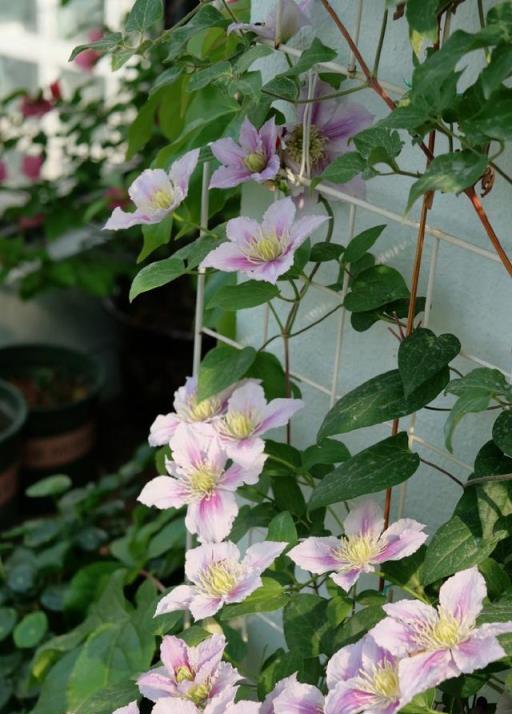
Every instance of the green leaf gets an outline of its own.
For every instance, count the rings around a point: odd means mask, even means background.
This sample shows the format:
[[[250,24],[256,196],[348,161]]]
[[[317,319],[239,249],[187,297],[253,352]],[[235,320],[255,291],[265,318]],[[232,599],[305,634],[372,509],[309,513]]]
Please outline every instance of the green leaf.
[[[398,132],[390,130],[382,126],[376,125],[362,131],[353,138],[354,143],[357,149],[371,166],[378,163],[384,163],[396,167],[394,160],[401,152],[403,145]]]
[[[360,273],[352,283],[351,291],[347,296],[344,303],[346,309],[352,312],[363,312],[376,309],[390,302],[400,299],[409,297],[409,291],[401,274],[395,269],[386,265],[376,265]]]
[[[507,455],[512,457],[512,411],[508,408],[499,415],[494,424],[492,433],[493,439],[497,446]]]
[[[130,289],[129,299],[132,301],[139,295],[145,292],[149,291],[167,284],[178,278],[186,272],[185,266],[182,260],[171,256],[171,257],[152,263],[146,266],[135,276]]]
[[[482,537],[479,519],[475,517],[475,494],[469,491],[464,494],[457,506],[454,516],[436,532],[428,546],[424,563],[423,578],[424,585],[428,585],[461,570],[477,565],[485,560],[492,552],[499,541],[506,537],[506,531],[500,531],[487,538]]]
[[[503,81],[509,77],[512,71],[512,46],[504,44],[495,48],[492,54],[490,63],[481,71],[479,81],[483,91],[485,99],[488,100],[493,92],[498,89]]]
[[[488,408],[492,399],[500,395],[510,398],[511,394],[511,387],[507,383],[502,373],[497,370],[486,368],[476,368],[462,378],[451,381],[445,390],[459,397],[454,405],[445,425],[445,440],[447,448],[451,451],[453,447],[452,443],[453,433],[457,425],[466,414],[483,411]]]
[[[254,361],[247,373],[246,376],[261,380],[267,400],[278,398],[286,398],[287,392],[286,376],[280,361],[276,356],[271,353],[258,351]]]
[[[44,636],[48,628],[48,619],[45,613],[40,611],[27,614],[16,626],[13,633],[13,638],[17,647],[23,649],[30,649],[38,645]]]
[[[273,518],[268,527],[267,541],[286,542],[292,545],[296,543],[298,539],[297,530],[293,519],[291,515],[288,511],[283,511]]]
[[[366,168],[366,162],[358,152],[348,152],[337,158],[325,169],[320,178],[315,183],[319,181],[330,181],[336,183],[342,184],[346,183],[359,174]]]
[[[194,92],[204,88],[219,79],[229,80],[232,75],[232,70],[230,62],[226,61],[220,61],[208,66],[204,69],[197,71],[191,76],[188,87],[190,92]]]
[[[332,504],[364,495],[381,491],[401,483],[411,477],[420,465],[419,456],[409,450],[407,433],[401,432],[367,448],[344,462],[322,480],[313,493],[309,503],[309,511]]]
[[[17,613],[15,609],[6,607],[2,607],[0,610],[0,641],[4,640],[10,634],[14,627],[17,621],[18,617]]]
[[[381,606],[371,606],[357,612],[342,625],[336,632],[333,642],[333,647],[334,651],[339,649],[358,640],[372,628],[376,624],[386,616]]]
[[[306,72],[319,63],[323,63],[331,61],[335,59],[337,55],[336,51],[329,47],[326,47],[319,39],[315,37],[309,48],[303,51],[298,61],[290,69],[286,71],[285,75],[289,77],[295,77]]]
[[[352,239],[347,246],[344,255],[344,261],[347,263],[351,263],[361,259],[366,252],[373,246],[386,226],[386,224],[375,226],[362,232],[353,238]]]
[[[299,88],[296,81],[283,75],[281,75],[276,77],[266,84],[264,86],[262,91],[270,94],[278,98],[293,102],[299,98]]]
[[[125,26],[126,32],[134,32],[145,33],[155,24],[161,21],[163,14],[163,9],[162,0],[136,0],[126,19]]]
[[[364,383],[341,398],[327,414],[318,434],[319,439],[330,436],[344,433],[367,426],[382,423],[390,419],[399,418],[417,411],[429,403],[444,389],[449,379],[449,370],[445,368],[423,384],[408,397],[405,397],[401,378],[398,370],[393,370],[373,378]]]
[[[212,308],[217,307],[229,311],[236,311],[251,308],[265,303],[279,295],[279,290],[275,285],[262,281],[250,280],[236,285],[222,287],[213,294],[207,304],[207,308]]]
[[[26,495],[33,498],[39,498],[59,495],[68,490],[72,486],[72,482],[68,475],[59,474],[42,479],[26,489]]]
[[[220,392],[241,379],[253,363],[256,357],[256,350],[251,347],[246,347],[241,350],[227,346],[219,346],[210,351],[202,361],[199,371],[197,397],[200,402]]]
[[[262,578],[262,586],[255,591],[241,603],[224,607],[220,614],[221,621],[225,621],[237,617],[258,612],[270,612],[281,608],[286,602],[288,597],[282,586],[275,580],[271,578]]]
[[[440,191],[446,193],[458,193],[466,188],[474,185],[483,174],[488,164],[488,157],[469,150],[458,151],[437,156],[433,160],[421,178],[416,181],[411,187],[406,211],[408,212],[419,197],[429,191]]]
[[[69,711],[66,693],[68,681],[80,651],[79,648],[65,654],[52,668],[44,680],[37,703],[30,714],[65,714]]]
[[[92,49],[98,52],[106,52],[111,51],[121,43],[123,38],[122,34],[119,32],[106,34],[98,40],[89,43],[78,45],[73,49],[68,61],[71,62],[83,51],[88,49]]]
[[[149,95],[151,96],[161,88],[170,85],[174,84],[178,78],[182,75],[183,71],[182,67],[175,65],[160,73],[157,77],[150,91]]]
[[[167,61],[171,62],[179,55],[189,41],[201,31],[213,27],[227,27],[228,21],[220,11],[216,10],[210,3],[200,9],[185,26],[170,30],[162,35],[161,38],[164,43],[168,38],[168,44],[169,52],[167,57]]]
[[[285,639],[290,650],[298,650],[304,658],[317,656],[322,653],[321,644],[322,638],[329,625],[327,614],[328,601],[320,596],[312,594],[299,594],[292,597],[283,610],[283,623]]]
[[[413,333],[400,343],[398,354],[398,366],[404,389],[404,393],[407,398],[419,387],[434,376],[445,367],[459,354],[461,347],[459,340],[452,334],[443,334],[438,337],[430,330],[423,328],[416,328]]]
[[[512,481],[495,481],[475,486],[478,512],[483,536],[489,539],[494,533],[495,525],[499,519],[512,514]],[[474,473],[469,480],[476,477],[499,475],[512,473],[512,459],[506,456],[496,445],[493,441],[488,441],[479,451],[475,461]]]
[[[310,259],[313,262],[326,262],[334,260],[338,260],[344,251],[344,247],[334,243],[320,242],[313,245],[311,250]]]
[[[490,138],[503,141],[510,141],[512,138],[512,89],[503,87],[492,94],[490,98],[476,115],[471,116],[469,120],[463,123],[464,130],[469,133],[475,130]]]
[[[436,42],[438,30],[437,15],[439,5],[439,0],[408,0],[406,8],[406,16],[410,29],[432,43]]]
[[[350,452],[344,444],[335,440],[326,438],[321,440],[318,444],[313,445],[307,448],[303,453],[302,458],[302,462],[304,469],[308,470],[313,467],[320,464],[325,465],[331,465],[337,463],[343,462],[350,458]]]
[[[137,258],[137,263],[142,262],[151,254],[160,247],[167,244],[171,240],[173,221],[172,214],[156,224],[146,225],[142,226],[142,231],[144,240],[142,248]]]

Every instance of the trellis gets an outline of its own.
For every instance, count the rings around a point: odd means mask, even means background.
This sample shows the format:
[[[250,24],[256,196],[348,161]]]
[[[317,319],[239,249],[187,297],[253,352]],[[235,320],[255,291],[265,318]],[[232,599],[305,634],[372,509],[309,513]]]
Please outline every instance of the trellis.
[[[346,319],[347,311],[342,305],[348,290],[348,276],[346,272],[340,293],[312,281],[312,288],[329,294],[341,304],[337,318],[335,348],[331,359],[325,362],[332,364],[330,384],[322,384],[307,374],[291,370],[290,375],[293,379],[310,387],[326,397],[329,408],[344,394],[339,388],[339,374],[342,362],[342,352],[347,330]],[[500,276],[506,277],[500,258],[495,252],[475,244],[435,226],[425,224],[424,231],[431,243],[430,257],[427,276],[426,301],[422,323],[425,328],[429,326],[439,259],[439,246],[444,242],[485,260],[500,264]],[[382,217],[397,225],[408,228],[417,233],[420,228],[419,222],[376,204],[350,195],[323,183],[318,183],[313,190],[349,206],[347,241],[353,237],[358,212],[365,212]],[[193,375],[197,377],[201,358],[202,336],[206,335],[234,348],[243,349],[246,345],[231,339],[204,325],[204,313],[205,270],[200,268],[197,286],[194,343]],[[408,419],[407,431],[410,449],[417,445],[470,473],[473,468],[446,449],[431,442],[419,433],[416,427],[416,415],[412,414]],[[340,74],[352,80],[364,82],[367,77],[355,67],[355,59],[352,52],[348,66],[333,62],[319,63],[316,67],[328,72]],[[282,0],[277,0],[276,38],[274,42],[259,40],[281,53],[296,59],[302,54],[299,50],[279,42]],[[203,169],[201,224],[203,231],[208,230],[208,188],[210,169],[209,164],[205,162]],[[475,365],[500,370],[510,381],[512,373],[463,348],[460,355]],[[357,0],[356,19],[351,33],[357,46],[361,29],[364,0]],[[381,85],[392,96],[399,98],[404,92],[396,84],[378,79]],[[261,334],[263,343],[267,340],[270,316],[269,309],[265,306]],[[311,188],[311,182],[304,172],[289,176],[295,183]],[[403,513],[407,487],[405,482],[399,488],[398,516]],[[271,627],[282,633],[281,627],[266,615],[259,613],[255,615]],[[306,165],[307,138],[309,127],[305,125],[302,168]],[[192,538],[188,534],[187,548],[192,547]],[[312,97],[312,81],[309,85],[309,97]],[[306,122],[309,115],[305,112]]]

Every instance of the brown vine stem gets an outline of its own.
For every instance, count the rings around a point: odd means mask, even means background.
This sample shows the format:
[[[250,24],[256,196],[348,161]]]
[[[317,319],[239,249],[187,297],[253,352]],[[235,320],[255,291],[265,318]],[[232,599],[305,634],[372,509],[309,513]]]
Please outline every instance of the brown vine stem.
[[[395,109],[396,104],[381,85],[378,80],[370,70],[347,29],[328,0],[320,0],[325,9],[348,44],[363,73],[367,79],[368,85],[371,88],[378,94],[391,110]],[[473,187],[471,187],[463,191],[469,199],[477,214],[487,235],[495,248],[500,259],[510,276],[512,277],[512,263],[502,247],[482,205],[477,197]],[[428,159],[432,160],[433,156],[424,142],[420,142],[419,146]]]

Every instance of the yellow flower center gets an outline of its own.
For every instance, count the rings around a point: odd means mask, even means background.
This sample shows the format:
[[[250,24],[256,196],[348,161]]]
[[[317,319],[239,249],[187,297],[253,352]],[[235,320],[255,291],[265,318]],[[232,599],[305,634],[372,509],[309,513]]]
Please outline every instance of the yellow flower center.
[[[187,416],[191,421],[205,421],[217,415],[221,410],[222,406],[220,400],[215,398],[207,399],[198,402],[196,398],[194,397],[188,401]]]
[[[253,173],[260,173],[265,167],[267,162],[265,154],[261,152],[256,152],[247,155],[243,160],[246,167]]]
[[[323,136],[317,127],[313,124],[310,129],[309,148],[309,155],[310,163],[313,168],[322,162],[327,158],[326,148],[327,138]],[[301,163],[303,150],[303,128],[301,124],[295,128],[287,138],[286,143],[287,151],[292,160],[296,163]]]
[[[172,192],[161,189],[159,189],[152,195],[151,199],[151,203],[154,209],[167,209],[171,207],[173,201],[173,197]]]
[[[217,473],[211,469],[208,465],[203,465],[190,475],[189,479],[191,488],[194,493],[201,496],[209,496],[213,491],[217,482]]]
[[[343,560],[347,561],[352,565],[361,567],[370,563],[375,556],[380,552],[380,547],[376,538],[369,536],[350,536],[342,539],[340,546],[336,551],[336,556]]]
[[[191,688],[187,691],[186,698],[190,700],[197,706],[203,705],[208,697],[211,688],[209,682],[205,682],[201,684]]]
[[[264,262],[275,260],[283,253],[283,246],[281,242],[275,234],[262,234],[261,238],[255,241],[252,252],[254,258],[258,259]]]
[[[194,681],[194,675],[188,666],[182,665],[175,671],[176,683],[180,683],[184,681]]]
[[[384,699],[391,700],[399,699],[400,693],[398,674],[395,666],[389,662],[376,665],[371,669],[359,672],[359,678],[362,689]]]
[[[419,645],[428,651],[443,648],[450,648],[455,646],[465,639],[467,634],[459,621],[450,613],[440,607],[437,618],[430,622],[418,622],[415,627],[416,633],[415,639]]]
[[[215,597],[221,597],[227,595],[237,583],[242,573],[242,567],[237,563],[226,561],[220,561],[210,565],[200,576],[199,581],[199,587],[209,595]]]
[[[238,439],[246,438],[251,435],[254,430],[255,426],[254,420],[250,414],[241,412],[229,412],[225,418],[225,427],[228,434]]]

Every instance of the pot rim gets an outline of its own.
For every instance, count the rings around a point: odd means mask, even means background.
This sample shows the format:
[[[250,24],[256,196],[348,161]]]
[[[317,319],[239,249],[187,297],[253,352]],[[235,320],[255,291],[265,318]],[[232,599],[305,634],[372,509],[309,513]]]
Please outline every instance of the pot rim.
[[[0,347],[0,371],[1,369],[1,356],[20,351],[28,353],[33,350],[43,350],[56,355],[66,355],[75,360],[81,360],[85,367],[88,363],[90,370],[91,382],[86,395],[80,399],[69,403],[56,405],[49,407],[39,406],[29,407],[26,403],[25,399],[22,397],[28,413],[39,414],[49,413],[81,404],[98,395],[104,383],[105,375],[103,367],[98,360],[85,352],[66,346],[55,343],[39,342],[29,343],[24,342],[20,343],[14,343]],[[5,378],[0,377],[0,382],[5,382],[14,389],[19,392],[19,390],[8,382]],[[35,361],[34,366],[38,366]]]
[[[6,428],[0,431],[0,446],[4,443],[19,432],[20,432],[27,418],[28,412],[28,408],[25,400],[20,390],[19,390],[8,382],[0,378],[0,397],[7,396],[15,410],[14,417]]]

